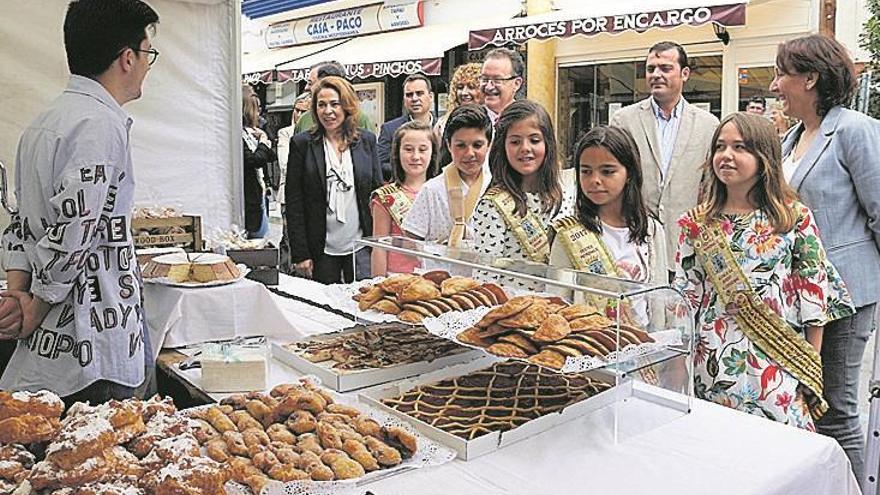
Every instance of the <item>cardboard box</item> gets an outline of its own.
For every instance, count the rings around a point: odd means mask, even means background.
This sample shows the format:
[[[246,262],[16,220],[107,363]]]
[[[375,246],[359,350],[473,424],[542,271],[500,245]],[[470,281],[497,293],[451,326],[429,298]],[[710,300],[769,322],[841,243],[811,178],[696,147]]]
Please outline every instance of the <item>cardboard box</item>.
[[[631,391],[620,390],[620,387],[632,387],[627,384],[611,388],[587,399],[570,405],[560,411],[539,417],[513,429],[503,432],[494,432],[482,435],[471,440],[467,440],[421,421],[382,403],[382,399],[400,396],[418,386],[430,384],[439,381],[436,375],[411,379],[360,393],[360,399],[371,406],[412,425],[423,435],[456,451],[460,459],[470,460],[497,450],[609,405],[613,404],[619,397],[632,395]],[[614,384],[614,377],[604,372],[591,372],[586,374],[592,378]]]
[[[243,264],[247,266],[251,269],[246,278],[268,285],[278,285],[279,273],[279,249],[268,243],[266,247],[258,249],[243,249],[227,250],[226,253],[236,264]]]
[[[464,348],[459,352],[436,359],[430,362],[424,361],[388,367],[362,370],[339,370],[331,368],[333,361],[327,361],[319,363],[313,363],[293,352],[286,349],[281,344],[271,343],[272,356],[282,362],[304,373],[317,376],[325,386],[339,392],[349,391],[411,377],[479,359],[486,360],[481,367],[493,360],[480,350]],[[354,329],[311,337],[310,340],[328,340],[359,330]]]

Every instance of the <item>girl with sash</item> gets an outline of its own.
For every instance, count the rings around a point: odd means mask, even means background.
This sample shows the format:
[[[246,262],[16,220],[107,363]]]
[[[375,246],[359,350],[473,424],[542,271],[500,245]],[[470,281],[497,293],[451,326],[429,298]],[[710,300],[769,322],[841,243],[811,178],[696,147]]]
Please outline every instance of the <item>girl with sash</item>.
[[[724,118],[715,133],[709,159],[712,173],[706,202],[683,215],[678,223],[681,229],[674,282],[686,295],[696,314],[695,395],[736,409],[813,431],[816,421],[828,408],[823,396],[822,367],[818,352],[822,345],[823,325],[854,313],[853,303],[836,269],[828,262],[812,212],[797,200],[795,192],[785,183],[781,162],[781,150],[774,124],[759,116],[737,113]]]
[[[409,212],[417,195],[427,180],[436,174],[435,166],[438,149],[438,143],[431,126],[422,122],[413,120],[398,128],[393,137],[391,160],[394,181],[372,192],[373,236],[402,235],[401,226]],[[374,248],[371,257],[372,276],[385,276],[388,272],[401,273],[411,273],[419,264],[419,260],[413,257]]]
[[[573,212],[574,195],[564,195],[560,182],[555,135],[549,115],[541,105],[528,100],[520,100],[509,105],[502,113],[497,124],[497,134],[490,153],[490,167],[493,177],[493,184],[477,205],[474,215],[475,251],[496,258],[506,258],[546,264],[549,260],[551,240],[550,221],[558,214],[569,215]],[[531,284],[516,280],[512,282],[524,288],[534,288]]]
[[[403,229],[408,235],[417,239],[447,244],[452,247],[460,247],[463,240],[472,238],[470,225],[473,212],[478,199],[486,190],[492,177],[486,165],[486,158],[493,135],[493,127],[485,108],[478,105],[470,104],[457,107],[450,115],[444,131],[444,139],[452,155],[452,163],[444,167],[442,173],[425,183],[403,223]]]
[[[636,143],[628,131],[621,128],[602,126],[592,129],[581,137],[575,148],[576,187],[577,191],[575,215],[558,219],[553,225],[555,236],[551,247],[550,264],[555,267],[579,270],[652,284],[667,284],[668,278],[664,230],[658,221],[649,215],[641,193],[643,180],[640,157]],[[649,317],[646,301],[636,301],[634,309],[640,324],[646,323]],[[591,302],[612,317],[616,314],[615,305],[607,300]],[[662,318],[664,309],[658,308],[655,316]]]

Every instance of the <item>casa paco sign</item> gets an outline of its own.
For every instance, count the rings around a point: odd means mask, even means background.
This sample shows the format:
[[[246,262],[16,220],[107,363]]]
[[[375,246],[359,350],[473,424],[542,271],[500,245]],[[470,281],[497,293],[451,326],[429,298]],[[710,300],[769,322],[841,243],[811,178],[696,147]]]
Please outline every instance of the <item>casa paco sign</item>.
[[[424,22],[423,0],[413,2],[399,3],[378,3],[296,19],[271,24],[266,30],[265,39],[267,47],[271,49],[348,38],[381,32],[408,29],[422,26]]]

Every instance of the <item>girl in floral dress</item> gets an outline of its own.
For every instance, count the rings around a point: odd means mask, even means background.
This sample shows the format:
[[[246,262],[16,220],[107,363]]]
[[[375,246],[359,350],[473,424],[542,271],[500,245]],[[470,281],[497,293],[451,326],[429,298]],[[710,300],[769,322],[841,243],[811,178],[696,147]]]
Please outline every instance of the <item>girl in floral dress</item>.
[[[436,158],[439,151],[438,141],[430,125],[417,121],[411,121],[401,126],[395,133],[392,143],[391,165],[393,172],[393,182],[382,187],[372,193],[373,236],[402,235],[401,225],[409,212],[417,195],[426,181],[436,175]],[[385,276],[388,272],[399,273],[410,273],[420,264],[418,258],[374,248],[371,254],[371,266],[372,276]]]
[[[797,201],[795,192],[786,185],[782,172],[780,145],[773,125],[763,118],[738,112],[725,118],[715,132],[709,163],[712,171],[707,201],[682,216],[678,223],[681,228],[676,263],[675,283],[686,295],[696,314],[695,392],[698,397],[804,429],[815,430],[814,423],[828,408],[822,397],[822,374],[818,352],[822,344],[822,330],[825,323],[851,314],[855,308],[835,268],[827,260],[811,210]]]

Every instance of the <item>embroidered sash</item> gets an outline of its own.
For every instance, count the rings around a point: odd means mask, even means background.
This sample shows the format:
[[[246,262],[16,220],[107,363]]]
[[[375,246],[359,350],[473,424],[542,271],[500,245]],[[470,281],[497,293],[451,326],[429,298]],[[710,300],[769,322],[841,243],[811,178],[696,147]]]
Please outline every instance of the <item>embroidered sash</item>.
[[[544,227],[541,219],[532,211],[527,211],[524,218],[515,212],[515,204],[513,196],[501,188],[493,187],[486,193],[486,197],[495,207],[502,217],[508,229],[512,232],[529,260],[540,263],[548,263],[550,251],[550,241],[548,229]]]
[[[573,267],[577,270],[603,275],[609,275],[621,278],[627,278],[623,272],[618,268],[613,257],[601,237],[586,229],[576,217],[570,216],[555,220],[553,227]],[[615,310],[622,308],[621,318],[623,322],[633,325],[637,325],[634,313],[630,305],[625,302],[621,304],[619,300],[587,294],[587,302],[598,308],[609,307]]]
[[[378,201],[384,206],[397,226],[401,227],[406,216],[409,212],[413,204],[413,202],[401,187],[395,184],[388,184],[374,191],[373,194]]]
[[[765,304],[755,292],[734,256],[726,237],[716,221],[707,226],[702,214],[698,212],[694,215],[701,227],[699,237],[693,240],[695,252],[713,286],[738,325],[750,340],[807,388],[804,398],[813,418],[818,419],[827,411],[828,405],[823,396],[823,388],[821,359],[817,351],[783,319]]]
[[[448,196],[450,214],[453,220],[453,227],[450,233],[448,243],[449,247],[459,247],[466,231],[466,226],[472,215],[480,196],[484,177],[484,173],[470,186],[467,196],[464,196],[462,186],[463,182],[457,168],[452,163],[445,167],[443,172]]]

